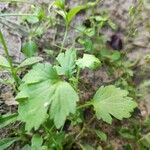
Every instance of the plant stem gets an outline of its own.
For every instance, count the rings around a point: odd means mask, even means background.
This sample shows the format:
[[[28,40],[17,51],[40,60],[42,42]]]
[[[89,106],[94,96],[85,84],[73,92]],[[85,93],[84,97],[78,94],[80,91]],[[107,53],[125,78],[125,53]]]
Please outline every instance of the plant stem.
[[[62,47],[58,45],[54,43],[54,44],[51,45],[58,48],[60,48]],[[74,48],[79,51],[84,50],[84,48]],[[63,47],[63,50],[67,50],[67,48]]]
[[[95,118],[95,116],[93,116],[88,122],[87,124],[84,124],[83,128],[81,130],[76,136],[74,142],[78,140],[84,132],[93,121]]]
[[[65,28],[65,32],[63,40],[60,51],[60,53],[63,51],[65,42],[67,37],[68,31],[68,25],[66,25]]]
[[[87,107],[93,104],[90,102],[88,102],[84,104],[77,107],[77,109],[79,109]]]
[[[46,132],[51,136],[52,134],[51,130],[52,131],[54,127],[54,124],[49,130],[45,124],[44,124],[42,125]]]
[[[10,66],[12,77],[13,77],[17,87],[19,86],[17,74],[15,68],[13,66],[11,58],[9,54],[7,46],[5,41],[1,30],[0,31],[0,40],[3,46],[7,60]]]
[[[79,80],[80,76],[80,70],[81,70],[78,66],[77,70],[76,79],[76,89],[78,89]]]
[[[78,82],[79,79],[80,73],[80,68],[78,67],[76,78]]]

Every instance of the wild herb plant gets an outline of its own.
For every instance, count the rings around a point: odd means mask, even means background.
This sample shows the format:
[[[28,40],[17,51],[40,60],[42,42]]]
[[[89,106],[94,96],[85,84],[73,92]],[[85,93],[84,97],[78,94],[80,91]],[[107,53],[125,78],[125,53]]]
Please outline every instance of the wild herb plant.
[[[0,55],[0,67],[10,72],[11,76],[13,80],[12,84],[15,88],[16,100],[18,103],[18,111],[14,114],[7,114],[0,117],[0,129],[14,122],[20,122],[20,129],[9,138],[0,139],[0,149],[7,149],[12,144],[17,141],[21,141],[22,145],[22,150],[46,150],[55,149],[59,150],[72,148],[73,144],[77,143],[81,149],[92,149],[90,145],[78,141],[86,129],[93,133],[103,141],[107,141],[107,135],[101,130],[88,128],[89,124],[96,119],[103,121],[111,125],[114,118],[115,119],[121,120],[125,118],[129,118],[134,110],[137,106],[137,104],[133,99],[125,86],[121,86],[123,81],[132,75],[131,64],[124,63],[122,53],[118,51],[109,51],[105,45],[105,41],[102,41],[103,45],[99,45],[102,49],[98,48],[98,43],[90,38],[96,35],[99,40],[102,36],[94,34],[84,35],[88,34],[89,28],[84,27],[84,34],[80,35],[78,40],[83,47],[82,56],[79,53],[75,47],[69,49],[65,48],[65,43],[72,19],[82,10],[85,10],[98,4],[99,0],[95,2],[71,8],[68,13],[65,8],[65,0],[55,0],[49,7],[50,11],[54,6],[54,11],[64,18],[65,30],[64,37],[57,56],[53,64],[42,62],[44,60],[40,57],[36,57],[35,54],[37,51],[37,46],[33,41],[34,34],[29,34],[29,40],[23,47],[22,51],[27,58],[19,65],[14,64],[9,52],[1,30],[0,35],[0,40],[5,52],[5,57]],[[102,66],[109,66],[110,75],[113,75],[115,69],[118,68],[123,72],[121,79],[117,78],[110,84],[99,87],[95,92],[94,96],[84,102],[81,100],[80,83],[81,72],[88,69],[94,72],[96,70],[101,69]],[[115,28],[111,20],[106,16],[90,16],[90,22],[95,21],[94,24],[90,29],[99,31],[106,23],[113,28]],[[89,108],[92,112],[92,116],[88,122],[85,122],[83,115],[84,111]],[[22,68],[26,68],[28,66],[32,66],[27,72],[21,80],[19,75]],[[25,17],[25,19],[32,24],[36,23],[40,21],[39,18],[34,17],[29,18]],[[34,8],[36,13],[44,15],[43,11],[39,11],[39,9]],[[69,126],[70,130],[66,129],[67,122],[69,122]],[[73,130],[78,127],[80,130]],[[123,134],[121,130],[119,134]],[[83,127],[80,126],[82,122]]]

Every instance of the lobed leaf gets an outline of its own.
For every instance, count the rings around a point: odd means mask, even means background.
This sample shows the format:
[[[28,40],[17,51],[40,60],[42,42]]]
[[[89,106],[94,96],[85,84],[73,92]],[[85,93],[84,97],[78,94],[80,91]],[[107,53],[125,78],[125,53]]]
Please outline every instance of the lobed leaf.
[[[56,69],[59,75],[66,75],[68,77],[72,76],[75,72],[76,62],[75,63],[76,59],[77,56],[76,55],[76,50],[74,49],[69,49],[71,50],[67,50],[65,53],[61,53],[56,57],[58,58],[56,58],[60,65],[61,66],[55,66]]]
[[[26,123],[26,130],[29,131],[33,128],[35,128],[36,131],[40,126],[48,117],[47,110],[48,112],[48,106],[50,105],[51,101],[51,99],[50,99],[54,90],[50,81],[43,81],[41,82],[36,84],[28,85],[24,86],[20,92],[17,96],[16,99],[19,100],[19,104],[18,111],[19,114],[18,119]]]
[[[52,103],[51,102],[50,112],[50,116],[54,121],[55,124],[57,128],[60,128],[64,123],[66,119],[66,118],[69,114],[70,113],[74,114],[76,110],[76,103],[79,99],[78,95],[77,94],[74,90],[69,83],[65,82],[58,82],[56,85],[55,91],[53,95],[53,97],[51,97]]]
[[[31,142],[32,146],[31,144],[31,150],[41,150],[42,148],[42,146],[43,140],[41,136],[37,134],[33,135]]]
[[[42,123],[46,121],[50,114],[50,118],[54,120],[54,123],[57,128],[59,128],[63,125],[65,121],[67,116],[71,113],[74,113],[76,108],[76,102],[79,99],[77,94],[71,86],[70,84],[64,81],[60,81],[57,74],[55,69],[53,69],[51,65],[47,64],[38,64],[32,67],[34,68],[23,78],[24,84],[20,87],[20,91],[17,96],[16,99],[20,102],[18,110],[19,115],[18,119],[26,123],[26,130],[30,131],[33,128],[38,129]],[[49,113],[48,114],[49,107],[50,109]]]
[[[22,50],[23,54],[27,57],[30,57],[34,56],[38,49],[38,47],[36,43],[32,41],[28,41],[30,42],[27,42],[23,45]]]
[[[85,68],[89,68],[94,70],[95,69],[101,66],[101,64],[100,60],[93,55],[88,54],[84,54],[83,58],[77,60],[76,63],[79,67],[80,68],[84,69]]]
[[[107,140],[107,136],[104,132],[97,130],[95,130],[96,135],[101,139],[99,140],[106,142]]]
[[[124,118],[129,118],[130,116],[130,112],[132,112],[137,105],[136,102],[132,101],[132,98],[127,96],[128,94],[128,92],[119,88],[117,88],[113,85],[109,85],[109,86],[99,88],[94,97],[92,103],[94,107],[95,112],[96,110],[96,115],[98,119],[101,119],[106,122],[110,124],[112,123],[112,116],[120,120],[121,120]]]
[[[18,67],[18,68],[27,67],[25,66],[30,66],[39,62],[43,60],[43,58],[39,57],[32,57],[25,59]]]
[[[41,81],[50,80],[52,82],[56,80],[58,80],[58,76],[56,70],[49,64],[43,64],[39,63],[39,64],[34,65],[32,70],[30,70],[28,74],[27,73],[23,79],[23,81],[27,84],[31,84],[36,83]]]
[[[31,150],[31,146],[27,144],[20,149],[22,150]]]

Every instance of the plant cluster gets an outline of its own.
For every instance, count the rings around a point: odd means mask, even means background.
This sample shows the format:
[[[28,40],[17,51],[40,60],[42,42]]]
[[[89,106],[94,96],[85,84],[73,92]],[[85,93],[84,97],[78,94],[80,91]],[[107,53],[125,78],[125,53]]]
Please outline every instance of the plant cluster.
[[[4,115],[0,117],[0,128],[5,127],[15,122],[19,123],[20,130],[19,128],[11,137],[2,139],[0,141],[0,149],[6,149],[16,141],[21,141],[22,146],[21,150],[53,150],[72,149],[75,144],[81,149],[86,150],[90,150],[95,149],[87,143],[83,143],[79,140],[87,129],[98,137],[99,137],[101,141],[107,141],[107,136],[102,130],[89,128],[89,124],[94,121],[99,120],[107,123],[112,124],[113,119],[123,120],[125,118],[129,118],[137,105],[134,99],[136,96],[131,80],[133,73],[132,69],[133,64],[125,60],[124,53],[118,50],[110,50],[107,45],[104,35],[101,33],[101,29],[107,26],[115,30],[116,26],[105,12],[101,14],[94,14],[87,19],[84,24],[76,29],[79,34],[78,38],[74,41],[81,45],[80,50],[73,45],[71,48],[66,48],[65,44],[69,28],[72,28],[71,23],[74,17],[81,11],[94,8],[100,1],[93,2],[89,2],[84,5],[77,6],[66,11],[65,0],[56,0],[48,6],[48,11],[53,11],[55,17],[47,15],[44,9],[32,6],[32,10],[33,15],[27,15],[23,16],[24,23],[27,23],[29,27],[28,39],[22,47],[22,52],[26,58],[22,63],[18,64],[14,63],[9,53],[7,45],[3,36],[2,31],[0,31],[0,41],[3,47],[5,54],[5,56],[0,55],[0,66],[1,70],[7,70],[11,76],[11,80],[6,80],[0,79],[0,82],[4,84],[10,84],[14,88],[15,98],[18,103],[18,109],[16,113]],[[37,53],[38,46],[36,42],[37,38],[41,36],[45,29],[49,28],[51,26],[56,26],[57,22],[57,14],[63,18],[64,22],[65,31],[61,46],[57,45],[54,46],[59,47],[59,51],[54,59],[53,63],[48,62],[44,62],[43,58],[39,57]],[[82,100],[82,94],[80,91],[82,82],[81,79],[82,73],[86,69],[93,71],[99,70],[104,67],[107,68],[109,75],[115,78],[109,83],[105,84],[97,89],[91,98],[85,101]],[[122,128],[119,132],[121,136],[135,138],[134,136],[129,135],[129,128]],[[84,113],[88,108],[92,113],[92,117],[88,118],[89,121],[85,120]],[[46,51],[52,57],[52,51]],[[103,149],[100,145],[96,149]],[[22,79],[21,73],[25,74]]]

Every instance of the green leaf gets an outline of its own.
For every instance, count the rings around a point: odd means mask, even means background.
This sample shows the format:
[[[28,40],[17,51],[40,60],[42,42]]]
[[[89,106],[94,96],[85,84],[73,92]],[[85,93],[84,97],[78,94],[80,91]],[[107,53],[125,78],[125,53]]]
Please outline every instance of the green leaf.
[[[22,50],[23,54],[27,57],[31,57],[34,56],[38,49],[38,47],[36,43],[32,41],[28,41],[30,42],[25,43],[22,48]]]
[[[100,52],[100,54],[102,58],[106,58],[112,61],[116,61],[120,59],[121,57],[121,53],[118,51],[112,52],[112,53],[106,49],[102,49]]]
[[[33,24],[35,24],[39,22],[39,20],[38,16],[34,16],[30,15],[32,16],[28,16],[24,19],[26,19],[28,23]]]
[[[110,27],[114,30],[118,29],[117,28],[116,24],[114,23],[110,20],[108,20],[108,23]]]
[[[37,6],[32,5],[31,8],[32,11],[30,12],[32,15],[23,16],[23,20],[25,20],[29,23],[31,24],[35,24],[42,20],[45,16],[45,14],[44,10]]]
[[[32,31],[34,32],[34,37],[42,37],[43,34],[45,29],[43,28],[46,28],[42,25],[40,26],[36,27],[38,26],[32,27]]]
[[[101,0],[97,0],[94,2],[88,2],[86,5],[87,8],[92,7],[93,7],[99,3],[100,1]]]
[[[75,73],[76,69],[75,71],[76,61],[75,63],[76,59],[76,50],[72,49],[69,49],[71,50],[67,50],[65,53],[61,53],[56,57],[58,58],[56,58],[60,65],[61,66],[55,66],[56,69],[59,75],[67,75],[65,76],[70,77]]]
[[[58,8],[59,8],[59,10],[55,10],[57,13],[58,14],[63,17],[66,22],[67,20],[67,12],[65,10],[65,0],[55,0],[54,5],[55,6]]]
[[[0,56],[0,67],[3,67],[10,68],[9,62],[8,62],[6,58],[1,55]]]
[[[150,63],[150,54],[147,54],[144,58],[144,60],[146,63]]]
[[[86,8],[86,6],[77,6],[73,8],[68,12],[66,18],[67,16],[67,24],[70,24],[73,19],[77,13],[78,13],[82,10]]]
[[[18,119],[26,123],[25,129],[28,131],[29,131],[33,128],[35,128],[36,131],[44,121],[48,118],[48,114],[47,113],[48,107],[51,101],[51,99],[50,98],[55,89],[51,87],[51,82],[49,79],[48,81],[44,81],[40,83],[36,84],[28,85],[24,86],[20,92],[17,96],[16,99],[19,100],[19,104],[18,111],[19,114]]]
[[[64,18],[65,22],[66,21],[67,13],[63,10],[56,10],[57,13]]]
[[[25,66],[30,66],[39,62],[43,60],[43,58],[39,57],[32,57],[25,59],[18,67],[18,68],[27,67]]]
[[[101,49],[100,52],[101,57],[104,58],[102,57],[110,58],[111,54],[111,52],[106,49]]]
[[[99,145],[97,148],[97,150],[103,150],[103,148]]]
[[[33,127],[36,129],[38,129],[41,124],[45,121],[48,116],[47,112],[48,108],[49,103],[50,105],[51,99],[51,95],[53,94],[54,90],[53,83],[57,81],[58,79],[57,73],[56,72],[52,67],[51,65],[47,64],[38,64],[32,67],[34,68],[27,74],[25,76],[22,81],[26,82],[21,86],[20,87],[20,91],[16,97],[17,100],[23,100],[25,101],[20,101],[18,111],[19,115],[18,117],[21,121],[26,122],[26,130],[30,131]]]
[[[119,134],[124,138],[127,139],[132,140],[136,139],[136,135],[134,135],[133,130],[132,132],[129,128],[125,127],[123,127],[119,130]]]
[[[50,118],[54,119],[54,122],[57,128],[61,127],[64,123],[66,118],[69,114],[70,113],[74,113],[76,108],[76,102],[79,99],[77,94],[74,90],[70,85],[69,83],[65,82],[61,82],[59,79],[55,69],[53,69],[51,65],[47,64],[38,64],[32,67],[34,68],[27,74],[25,76],[22,81],[26,82],[20,87],[20,91],[17,96],[16,99],[18,99],[20,103],[18,108],[19,118],[22,121],[26,123],[26,130],[30,131],[33,128],[38,129],[41,124],[49,117],[48,112],[50,106]]]
[[[59,128],[63,125],[64,125],[66,118],[70,113],[74,114],[76,110],[76,103],[79,99],[78,95],[77,94],[74,90],[69,83],[65,82],[60,82],[56,84],[55,92],[51,98],[52,99],[52,103],[50,109],[50,116],[54,121],[55,124],[57,128]]]
[[[111,59],[114,61],[116,61],[120,59],[121,57],[121,53],[117,51],[115,52],[113,52],[112,56],[111,54]]]
[[[56,149],[57,150],[58,147],[60,149],[58,150],[63,150],[63,144],[65,137],[65,133],[63,132],[52,132],[52,136],[50,136],[49,140],[48,138],[48,143],[47,144],[49,148],[49,149],[47,147],[47,150],[49,150]]]
[[[15,142],[19,140],[19,138],[15,137],[11,138],[5,138],[0,140],[0,150],[5,150],[11,145]]]
[[[96,135],[102,140],[100,141],[102,141],[106,142],[107,140],[107,136],[104,132],[97,130],[95,130]]]
[[[65,4],[65,0],[55,0],[54,5],[61,9],[64,9]]]
[[[59,78],[55,69],[49,64],[43,64],[39,63],[39,64],[34,65],[32,70],[28,71],[30,72],[24,76],[23,81],[27,84],[29,84],[38,83],[38,82],[50,80],[52,82],[53,82]]]
[[[132,6],[130,6],[129,10],[129,14],[131,17],[135,15],[134,14],[136,13],[136,7]]]
[[[139,142],[141,146],[142,148],[143,146],[143,150],[145,149],[149,149],[150,145],[150,133],[148,133],[142,137],[139,141]]]
[[[41,150],[42,148],[42,146],[43,140],[41,136],[37,134],[36,134],[32,137],[31,144],[32,142],[31,149],[32,150]]]
[[[91,40],[89,39],[84,40],[86,41],[82,41],[85,43],[83,43],[86,51],[91,52],[93,49],[93,44]]]
[[[10,124],[15,122],[16,120],[17,122],[17,116],[19,115],[15,114],[8,114],[0,116],[0,129]]]
[[[150,127],[150,117],[149,117],[145,119],[144,122],[144,126],[149,127]],[[150,86],[150,85],[149,84],[149,86]]]
[[[104,22],[108,21],[108,17],[104,16],[103,16],[97,15],[99,16],[90,17],[93,18],[97,21],[100,22]]]
[[[27,144],[25,146],[20,149],[22,150],[31,150],[31,146]]]
[[[42,145],[41,150],[49,150],[48,147],[49,146],[43,146]]]
[[[88,54],[84,54],[83,58],[77,60],[76,63],[80,68],[84,69],[85,68],[89,68],[94,70],[95,69],[96,69],[101,66],[101,64],[100,60],[93,55]]]
[[[83,150],[93,150],[95,149],[91,146],[87,144],[80,144],[80,146],[82,149]]]
[[[94,36],[96,31],[95,30],[94,28],[87,28],[84,32],[87,36],[92,37]]]
[[[118,119],[121,120],[124,118],[129,118],[130,116],[130,112],[132,112],[137,105],[136,102],[132,101],[132,98],[127,96],[128,95],[128,91],[117,88],[113,85],[110,85],[105,87],[103,86],[100,88],[99,88],[94,97],[92,103],[94,107],[95,112],[96,110],[96,115],[98,119],[101,119],[106,122],[110,124],[112,123],[112,117],[110,116],[113,116]]]

